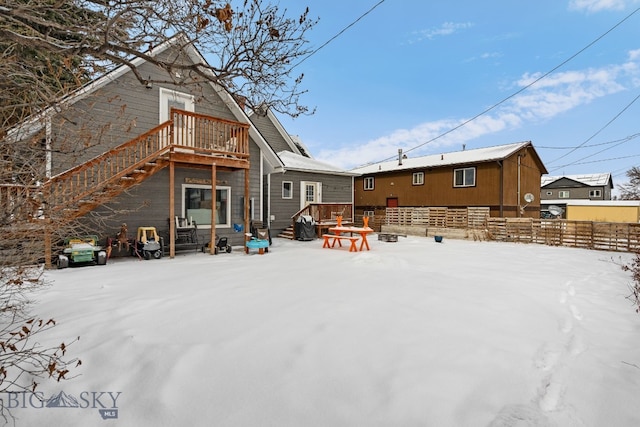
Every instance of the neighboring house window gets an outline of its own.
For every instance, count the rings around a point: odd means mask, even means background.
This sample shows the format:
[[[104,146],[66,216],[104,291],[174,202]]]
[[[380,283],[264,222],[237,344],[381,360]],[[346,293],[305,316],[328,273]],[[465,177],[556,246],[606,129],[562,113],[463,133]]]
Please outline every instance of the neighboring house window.
[[[364,190],[373,190],[374,188],[374,177],[365,177],[364,180]]]
[[[561,198],[569,198],[570,196],[570,192],[568,191],[559,191],[558,193],[558,197]]]
[[[550,196],[554,193],[551,191],[547,191],[546,194],[548,196]]]
[[[363,212],[363,216],[369,217],[373,217],[375,216],[375,212],[371,210],[366,210]]]
[[[285,199],[292,199],[293,197],[293,182],[289,181],[286,181],[282,182],[282,198]]]
[[[198,227],[207,228],[211,228],[212,194],[211,186],[206,185],[186,184],[182,186],[183,198],[183,207],[182,211],[185,217],[194,220]],[[216,226],[230,227],[231,207],[231,187],[216,187]]]
[[[589,197],[601,197],[601,190],[590,190],[589,195]]]
[[[470,187],[475,186],[476,178],[476,168],[470,168],[454,169],[454,187]]]
[[[415,185],[423,185],[424,183],[424,172],[414,172],[413,175],[412,184]]]

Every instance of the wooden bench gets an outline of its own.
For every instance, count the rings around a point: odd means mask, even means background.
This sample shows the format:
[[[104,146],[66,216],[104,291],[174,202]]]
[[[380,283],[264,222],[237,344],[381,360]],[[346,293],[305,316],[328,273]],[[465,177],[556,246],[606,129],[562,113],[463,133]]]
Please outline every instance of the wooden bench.
[[[337,242],[340,247],[342,247],[341,240],[349,240],[351,243],[349,250],[351,252],[357,252],[357,248],[356,243],[360,238],[356,236],[337,235],[331,234],[323,234],[322,236],[324,240],[323,248],[333,248]],[[331,246],[329,240],[333,239]]]

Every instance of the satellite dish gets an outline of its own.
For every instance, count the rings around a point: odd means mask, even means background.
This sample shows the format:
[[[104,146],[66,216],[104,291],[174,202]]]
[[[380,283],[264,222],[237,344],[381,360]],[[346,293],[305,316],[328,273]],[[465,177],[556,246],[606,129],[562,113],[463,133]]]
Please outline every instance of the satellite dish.
[[[548,207],[548,211],[553,215],[555,216],[559,216],[563,213],[563,209],[561,207],[554,205],[552,205]]]
[[[527,203],[531,203],[534,199],[534,195],[531,193],[527,193],[524,195],[524,199]]]

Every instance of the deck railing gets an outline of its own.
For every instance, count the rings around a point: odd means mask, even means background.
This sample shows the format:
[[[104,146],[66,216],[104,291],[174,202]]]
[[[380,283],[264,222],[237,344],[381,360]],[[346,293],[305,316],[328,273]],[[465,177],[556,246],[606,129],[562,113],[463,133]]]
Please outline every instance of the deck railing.
[[[69,207],[112,183],[133,173],[144,164],[155,160],[172,149],[179,148],[185,149],[194,154],[214,156],[231,156],[241,159],[249,158],[249,138],[248,131],[249,125],[190,112],[171,109],[171,120],[161,124],[145,133],[86,162],[51,178],[44,186],[47,201],[50,209],[54,210]]]
[[[342,216],[344,222],[349,222],[353,221],[353,207],[351,203],[311,203],[293,215],[291,220],[294,222],[302,215],[311,216],[316,223],[331,222],[331,221],[335,222],[337,216]]]

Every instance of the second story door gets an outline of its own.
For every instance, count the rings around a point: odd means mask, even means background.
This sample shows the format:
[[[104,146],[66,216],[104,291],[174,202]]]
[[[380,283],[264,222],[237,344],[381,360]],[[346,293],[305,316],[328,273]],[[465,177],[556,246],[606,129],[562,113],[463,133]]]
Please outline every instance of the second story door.
[[[170,115],[171,107],[185,111],[194,112],[195,109],[193,96],[189,94],[166,89],[160,87],[160,123],[163,123],[170,119]],[[189,125],[190,121],[185,120],[180,115],[174,124],[174,143],[181,145],[190,145],[192,131]]]

